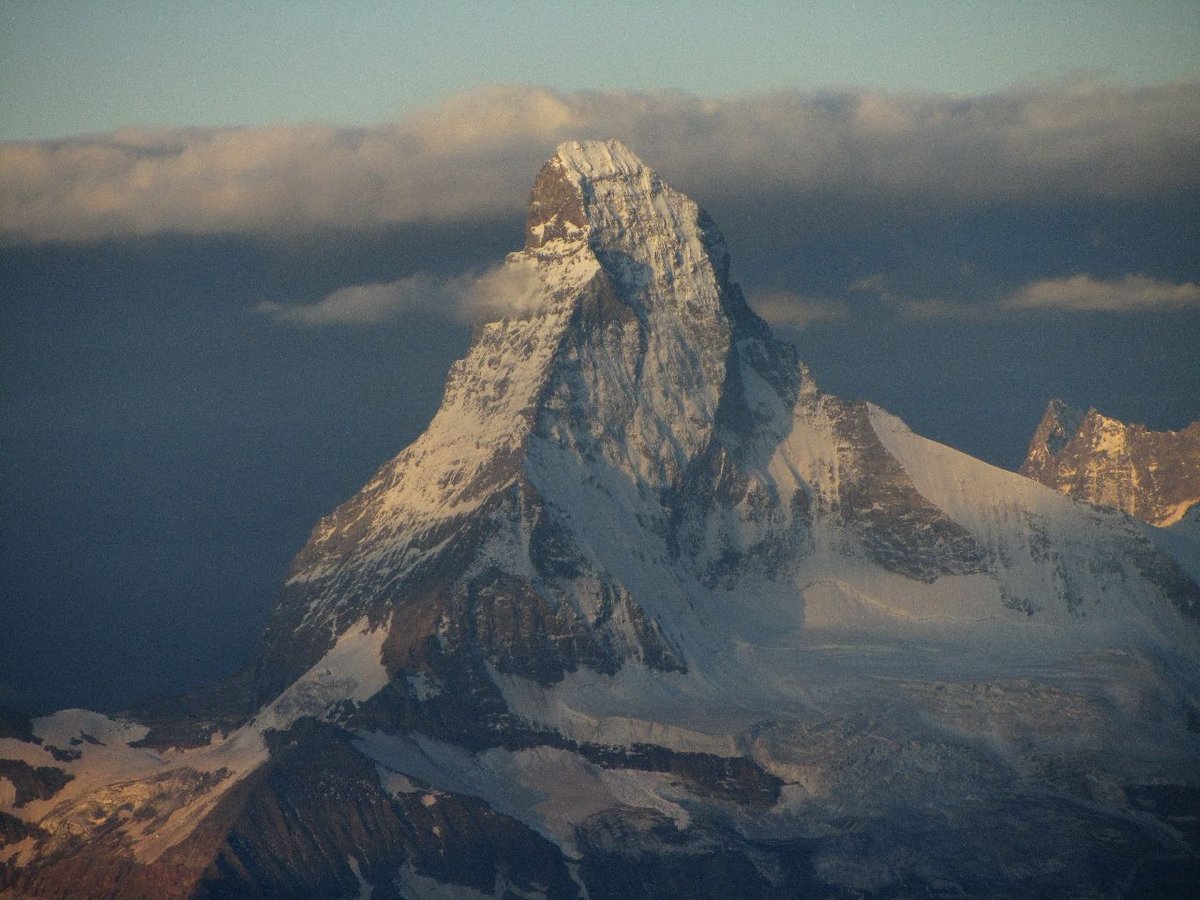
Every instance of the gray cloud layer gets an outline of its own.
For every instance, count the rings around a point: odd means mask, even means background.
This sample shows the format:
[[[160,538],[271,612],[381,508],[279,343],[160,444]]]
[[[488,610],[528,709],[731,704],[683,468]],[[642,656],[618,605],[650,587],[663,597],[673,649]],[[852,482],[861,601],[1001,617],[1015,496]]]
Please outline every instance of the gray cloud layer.
[[[938,208],[1028,199],[1126,195],[1200,186],[1200,82],[1188,82],[1135,89],[1089,84],[1023,88],[981,97],[881,93],[867,90],[813,93],[789,92],[719,99],[668,93],[586,92],[563,94],[532,86],[490,87],[458,95],[396,123],[358,130],[306,125],[232,129],[133,129],[64,141],[0,143],[0,240],[9,243],[77,241],[165,232],[284,234],[323,228],[363,228],[434,220],[446,222],[520,212],[534,169],[562,139],[619,136],[678,187],[701,197],[738,192],[836,195],[848,204],[895,202]]]

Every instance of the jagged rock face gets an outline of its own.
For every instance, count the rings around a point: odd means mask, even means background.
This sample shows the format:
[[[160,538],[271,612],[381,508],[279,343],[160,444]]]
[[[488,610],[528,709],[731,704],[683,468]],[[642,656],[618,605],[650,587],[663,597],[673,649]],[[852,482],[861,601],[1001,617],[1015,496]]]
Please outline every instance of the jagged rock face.
[[[993,566],[972,535],[920,495],[871,429],[868,407],[820,394],[791,348],[776,341],[731,281],[724,239],[700,207],[665,184],[624,147],[613,143],[565,144],[538,174],[531,198],[525,248],[507,259],[508,268],[538,280],[544,301],[531,313],[485,326],[450,374],[442,407],[425,434],[379,473],[359,494],[321,522],[292,568],[258,664],[260,700],[266,701],[319,658],[346,627],[364,615],[391,623],[388,665],[406,676],[451,667],[479,672],[488,667],[551,684],[581,666],[612,674],[629,660],[666,671],[687,669],[686,654],[660,624],[673,610],[664,598],[688,598],[700,586],[733,590],[742,577],[786,580],[822,542],[866,556],[886,569],[929,583],[943,575],[985,573]],[[785,439],[803,429],[821,435],[819,446],[787,447]],[[791,470],[782,479],[768,470],[774,465]]]
[[[614,141],[563,144],[534,180],[524,249],[509,256],[506,275],[524,287],[519,313],[480,328],[466,357],[451,368],[442,405],[427,431],[317,527],[292,566],[257,657],[248,671],[171,712],[161,703],[124,719],[73,710],[32,722],[0,715],[0,897],[458,897],[1101,896],[1168,893],[1196,881],[1200,839],[1186,814],[1200,793],[1200,591],[1195,572],[1151,542],[1150,530],[919,437],[879,408],[822,393],[789,346],[777,342],[731,280],[724,240],[705,214]],[[1071,430],[1062,413],[1042,441],[1057,452]]]
[[[552,682],[581,665],[609,672],[631,659],[669,670],[684,667],[625,583],[561,522],[563,470],[595,471],[631,495],[620,513],[630,518],[644,511],[656,520],[624,523],[626,532],[669,527],[663,497],[681,484],[694,461],[755,427],[741,394],[742,360],[785,395],[794,395],[802,376],[789,349],[776,343],[729,279],[724,240],[706,215],[618,144],[564,145],[538,175],[531,198],[526,248],[508,259],[508,268],[538,279],[544,303],[530,315],[484,326],[468,354],[450,373],[442,407],[424,436],[380,472],[361,493],[320,523],[295,563],[268,634],[259,679],[264,701],[321,656],[337,633],[364,614],[392,619],[391,665],[406,671],[429,668],[427,639],[435,637],[440,655],[472,654],[501,670]]]
[[[1082,414],[1059,400],[1052,400],[1032,439],[1020,473],[1076,499],[1117,509],[1153,525],[1166,527],[1181,521],[1190,509],[1200,504],[1200,422],[1195,422],[1180,431],[1154,432],[1139,424],[1127,424],[1103,415],[1093,408]]]

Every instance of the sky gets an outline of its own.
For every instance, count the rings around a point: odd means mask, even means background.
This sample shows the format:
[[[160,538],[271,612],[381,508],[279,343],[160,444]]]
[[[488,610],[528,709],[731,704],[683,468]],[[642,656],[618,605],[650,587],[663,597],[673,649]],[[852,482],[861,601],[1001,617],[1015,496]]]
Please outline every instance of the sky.
[[[441,2],[167,2],[80,0],[0,3],[0,49],[4,62],[0,133],[2,139],[41,139],[110,131],[125,126],[220,126],[307,122],[363,126],[391,119],[483,83],[545,84],[566,91],[591,89],[680,90],[710,96],[836,85],[868,85],[891,90],[974,94],[1085,73],[1133,85],[1194,77],[1200,14],[1189,0],[1042,2],[760,2],[748,5],[708,2]]]
[[[447,367],[467,349],[472,323],[510,310],[475,302],[506,252],[521,247],[526,196],[537,169],[563,139],[617,137],[712,214],[729,241],[735,278],[780,334],[796,342],[823,388],[883,405],[925,435],[1013,469],[1051,396],[1156,428],[1180,428],[1200,412],[1200,6],[1173,2],[907,3],[654,4],[138,3],[134,2],[0,3],[0,616],[8,636],[0,661],[0,702],[36,712],[74,704],[112,709],[212,680],[248,659],[289,561],[315,523],[421,431],[436,408]]]

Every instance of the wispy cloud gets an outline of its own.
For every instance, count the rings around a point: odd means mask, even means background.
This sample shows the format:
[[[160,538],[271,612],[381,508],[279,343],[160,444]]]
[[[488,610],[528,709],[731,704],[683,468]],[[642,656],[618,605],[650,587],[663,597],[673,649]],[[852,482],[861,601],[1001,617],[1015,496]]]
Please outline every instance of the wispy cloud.
[[[888,278],[884,273],[875,273],[852,282],[847,289],[849,293],[872,295],[882,302],[885,308],[905,318],[912,319],[955,319],[976,318],[990,314],[990,308],[979,304],[970,304],[938,297],[912,296],[895,290],[890,286]]]
[[[813,323],[839,320],[847,317],[850,313],[849,305],[841,301],[806,297],[786,292],[772,292],[748,298],[754,310],[772,326],[803,328]]]
[[[672,93],[582,92],[565,94],[530,86],[489,87],[458,95],[394,124],[350,129],[312,125],[230,129],[133,129],[67,141],[0,143],[0,238],[7,242],[76,241],[164,232],[277,234],[325,228],[367,229],[384,225],[520,214],[532,173],[558,142],[569,138],[620,137],[676,185],[702,199],[740,193],[791,203],[806,195],[836,196],[849,207],[894,202],[935,207],[1039,198],[1126,195],[1200,185],[1195,136],[1200,130],[1200,81],[1134,89],[1090,84],[1025,88],[981,97],[881,93],[877,91],[789,92],[716,99]]]
[[[1039,280],[1028,284],[1003,299],[1000,305],[1008,310],[1055,310],[1073,312],[1109,312],[1118,313],[1185,308],[1200,308],[1200,284],[1193,282],[1174,283],[1140,274],[1127,275],[1117,280],[1101,280],[1086,274],[1077,274],[1068,278]]]
[[[422,308],[428,309],[446,306],[457,308],[456,294],[450,283],[423,275],[419,275],[387,283],[352,285],[337,289],[315,303],[291,304],[269,301],[259,303],[256,309],[281,323],[308,326],[347,325],[375,325],[401,319],[405,313]]]
[[[872,294],[901,316],[911,319],[966,319],[981,320],[1024,313],[1051,312],[1080,312],[1133,313],[1174,309],[1200,308],[1200,284],[1193,282],[1176,283],[1142,274],[1132,274],[1108,280],[1081,273],[1069,277],[1031,281],[995,300],[988,302],[969,302],[953,299],[908,296],[890,289],[886,275],[879,273],[855,281],[848,288],[848,292]]]
[[[482,273],[443,277],[420,274],[390,282],[343,286],[313,303],[260,302],[255,309],[281,324],[312,327],[335,326],[368,326],[399,322],[413,312],[433,312],[471,323],[526,316],[536,311],[546,301],[542,283],[532,268],[511,264],[496,267]]]
[[[543,284],[533,267],[511,263],[496,267],[471,280],[464,291],[458,295],[456,307],[458,316],[464,320],[474,322],[495,320],[504,317],[524,317],[539,310],[547,299]]]

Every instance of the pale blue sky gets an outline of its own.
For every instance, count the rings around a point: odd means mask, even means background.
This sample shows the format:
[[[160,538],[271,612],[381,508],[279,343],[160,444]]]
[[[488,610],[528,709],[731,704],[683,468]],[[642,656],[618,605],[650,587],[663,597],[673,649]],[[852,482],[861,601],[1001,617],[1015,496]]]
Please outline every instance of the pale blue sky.
[[[684,2],[533,3],[273,2],[94,0],[0,0],[0,139],[42,138],[111,130],[126,125],[220,125],[315,121],[354,125],[387,121],[456,91],[484,83],[535,83],[565,90],[589,88],[676,89],[704,95],[724,95],[784,88],[866,85],[887,89],[976,94],[1023,83],[1082,75],[1135,85],[1200,75],[1200,4],[1192,0],[1053,2],[766,2],[747,4]]]

